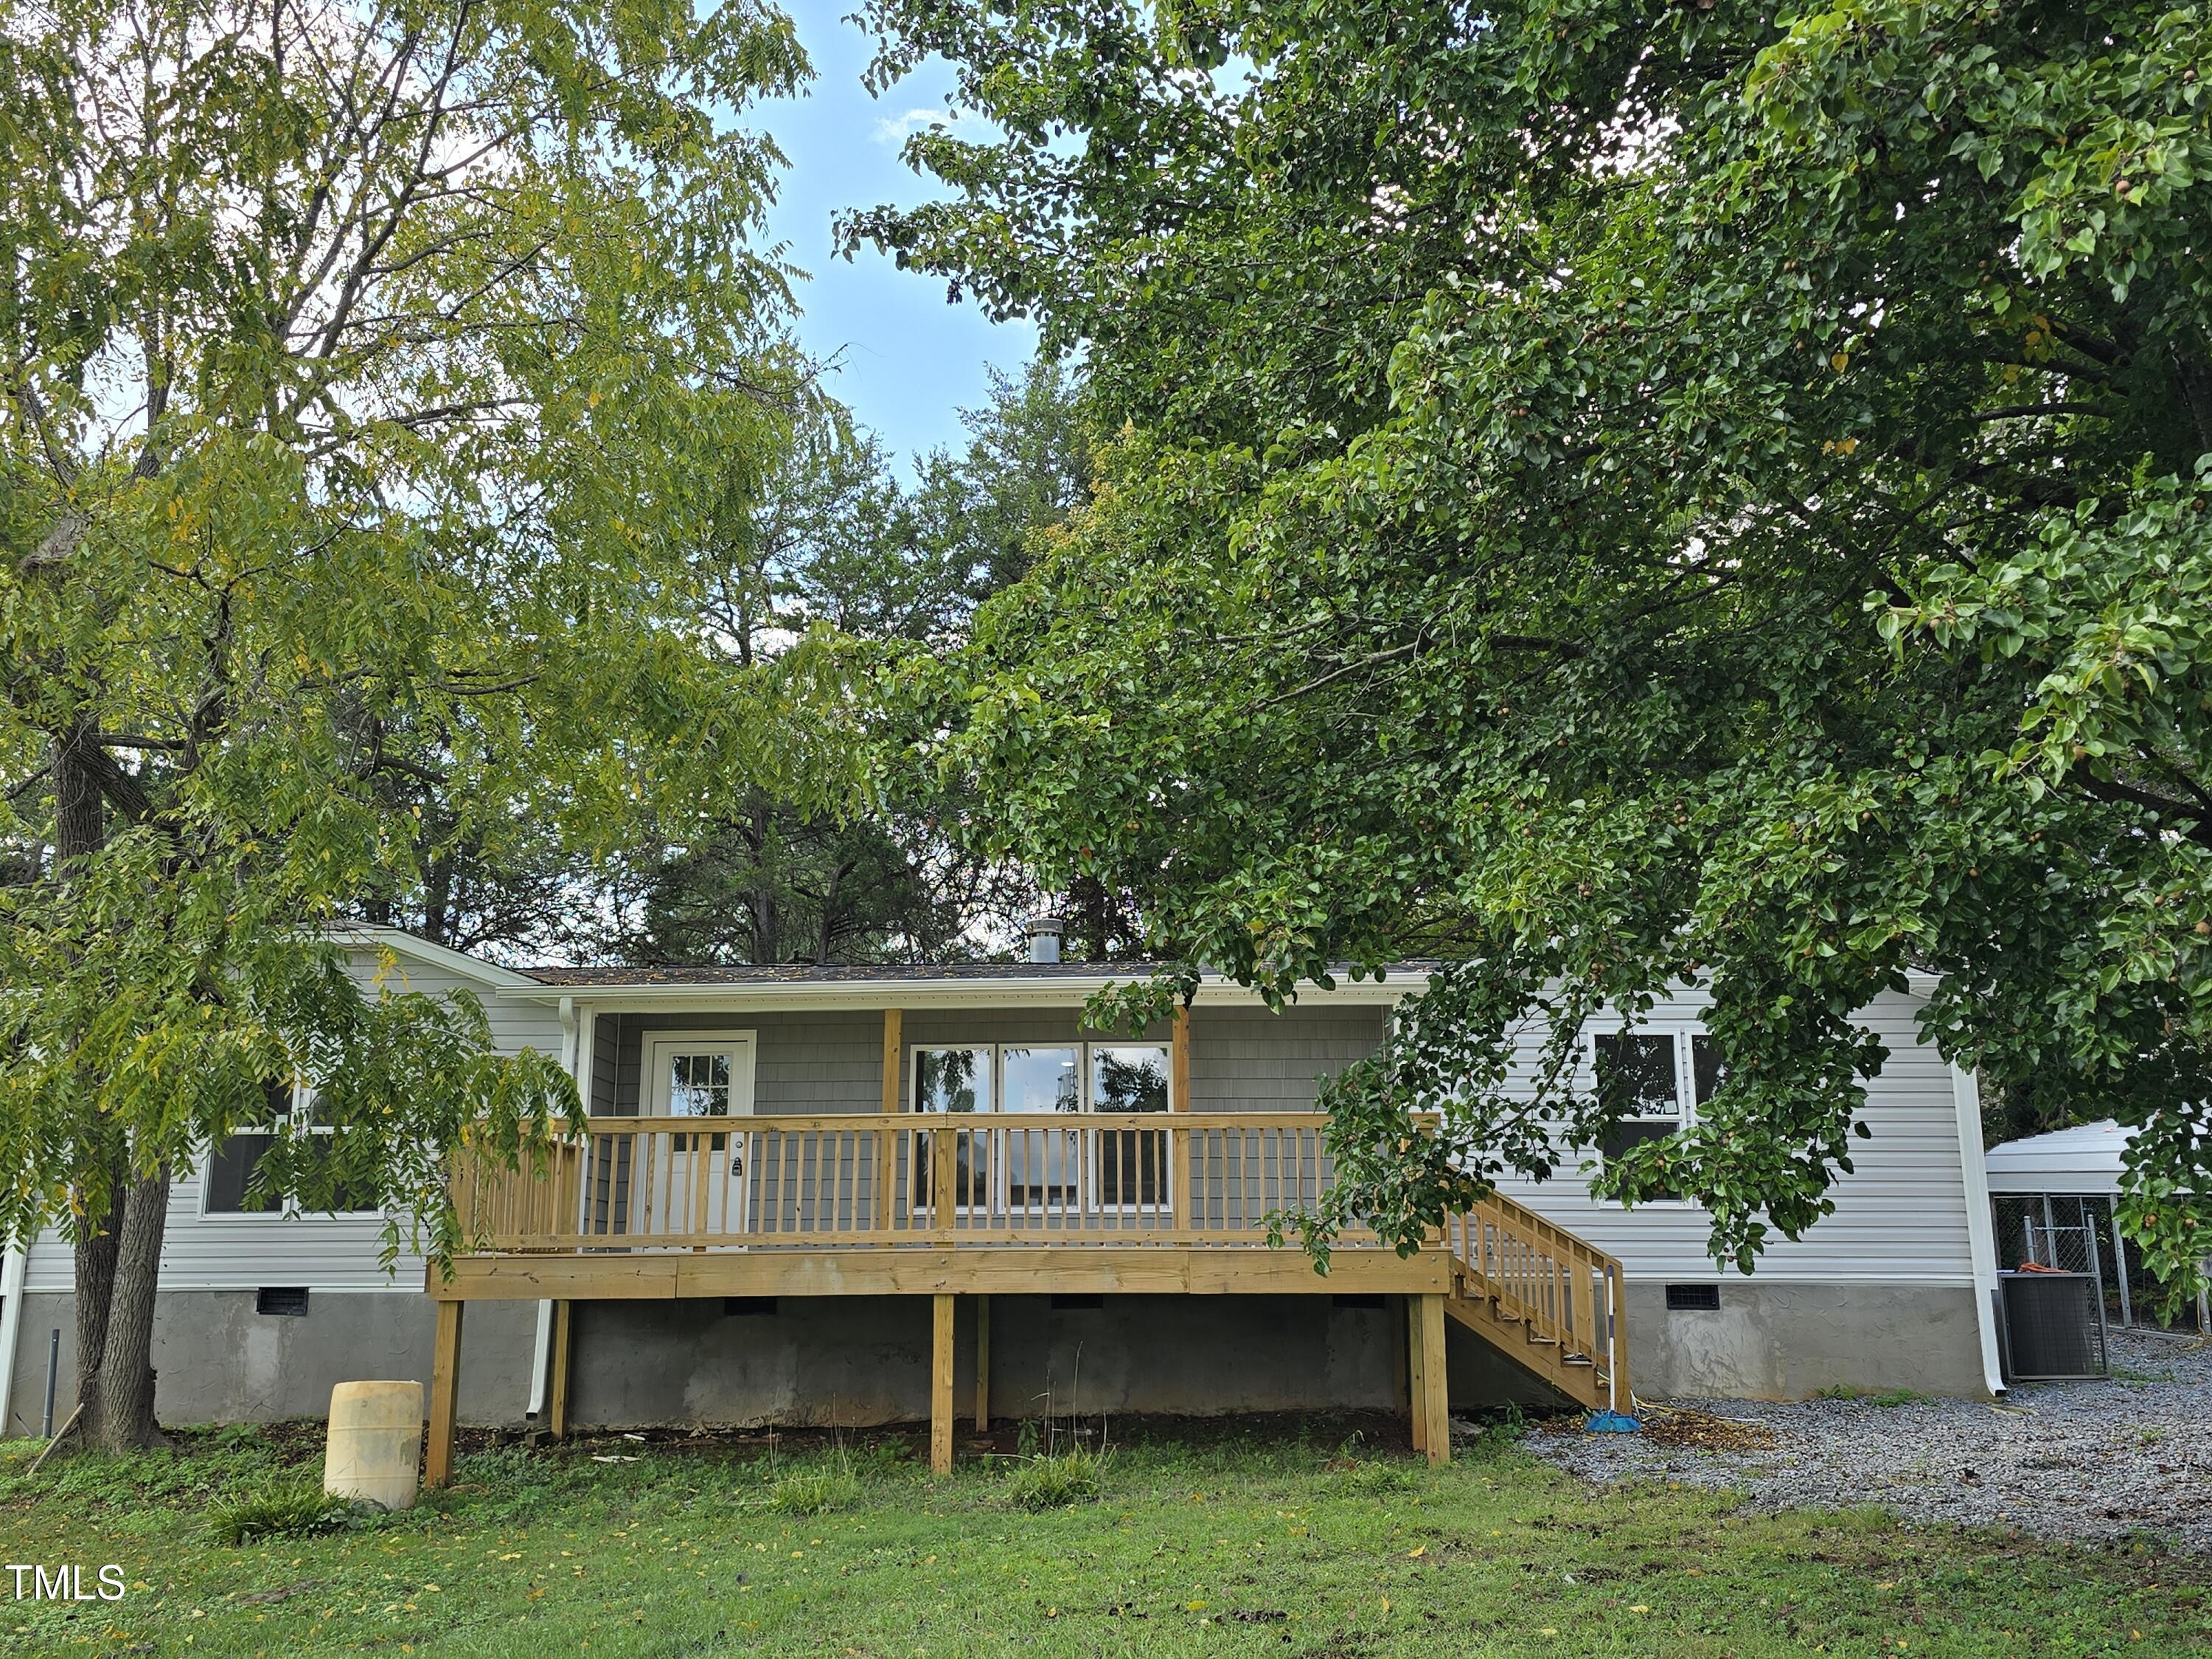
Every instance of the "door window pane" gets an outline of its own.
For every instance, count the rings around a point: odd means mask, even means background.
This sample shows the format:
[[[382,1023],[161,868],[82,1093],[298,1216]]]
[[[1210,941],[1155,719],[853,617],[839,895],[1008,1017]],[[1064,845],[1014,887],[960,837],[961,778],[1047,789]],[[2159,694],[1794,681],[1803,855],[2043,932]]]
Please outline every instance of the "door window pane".
[[[669,1115],[676,1116],[727,1116],[731,1111],[731,1059],[726,1050],[673,1054],[670,1058]]]
[[[1093,1110],[1103,1113],[1164,1112],[1169,1107],[1169,1050],[1162,1046],[1115,1046],[1095,1044],[1091,1047]]]
[[[986,1113],[992,1109],[991,1050],[986,1047],[964,1048],[924,1048],[916,1050],[913,1109],[917,1112]]]

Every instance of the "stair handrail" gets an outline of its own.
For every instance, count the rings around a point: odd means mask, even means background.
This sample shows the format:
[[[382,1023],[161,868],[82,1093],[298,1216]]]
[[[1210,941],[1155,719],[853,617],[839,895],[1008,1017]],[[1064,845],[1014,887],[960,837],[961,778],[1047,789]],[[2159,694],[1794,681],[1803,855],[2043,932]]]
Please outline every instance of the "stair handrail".
[[[1627,1411],[1632,1401],[1625,1324],[1625,1275],[1618,1258],[1507,1196],[1494,1192],[1445,1223],[1446,1241],[1461,1274],[1506,1318],[1519,1322],[1532,1340],[1559,1344],[1563,1357],[1572,1352],[1603,1367],[1613,1409]]]

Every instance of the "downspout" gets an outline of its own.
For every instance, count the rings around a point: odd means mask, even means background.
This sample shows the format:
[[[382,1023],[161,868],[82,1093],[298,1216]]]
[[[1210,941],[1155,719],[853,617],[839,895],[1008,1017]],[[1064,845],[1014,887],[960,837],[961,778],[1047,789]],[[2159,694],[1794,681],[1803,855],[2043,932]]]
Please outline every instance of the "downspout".
[[[9,1437],[12,1381],[20,1339],[28,1245],[9,1247],[0,1259],[0,1438]]]
[[[1952,1071],[1967,1229],[1985,1384],[1992,1396],[2006,1393],[2000,1357],[1996,1328],[1997,1261],[1992,1209],[1988,1186],[1978,1075],[1954,1065]]]
[[[550,1299],[538,1302],[532,1359],[526,1417],[534,1422],[544,1414],[549,1396],[555,1305]],[[564,994],[559,999],[559,1016],[562,1030],[562,1063],[577,1082],[580,1097],[588,1101],[585,1082],[579,1073],[580,1048],[577,1016],[574,996]]]

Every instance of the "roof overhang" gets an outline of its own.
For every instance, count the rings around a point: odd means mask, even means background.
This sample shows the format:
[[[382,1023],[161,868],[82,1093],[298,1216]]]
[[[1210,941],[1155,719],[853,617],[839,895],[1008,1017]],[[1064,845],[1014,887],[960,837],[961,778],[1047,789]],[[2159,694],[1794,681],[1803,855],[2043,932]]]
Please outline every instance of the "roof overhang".
[[[442,969],[475,981],[501,994],[520,988],[550,989],[523,974],[396,928],[361,923],[332,928],[326,934],[332,943],[346,948],[390,953],[403,963],[410,961]]]
[[[1079,1006],[1108,987],[1142,982],[1127,976],[1103,973],[1040,980],[1016,975],[999,977],[849,979],[824,982],[547,984],[533,981],[499,988],[501,1000],[554,1005],[570,999],[576,1006],[638,1012],[908,1010]],[[1407,973],[1381,981],[1340,981],[1333,991],[1302,987],[1297,1006],[1389,1007],[1425,988],[1426,974]],[[1206,1007],[1265,1007],[1259,993],[1224,979],[1210,977],[1200,983],[1194,1003]]]

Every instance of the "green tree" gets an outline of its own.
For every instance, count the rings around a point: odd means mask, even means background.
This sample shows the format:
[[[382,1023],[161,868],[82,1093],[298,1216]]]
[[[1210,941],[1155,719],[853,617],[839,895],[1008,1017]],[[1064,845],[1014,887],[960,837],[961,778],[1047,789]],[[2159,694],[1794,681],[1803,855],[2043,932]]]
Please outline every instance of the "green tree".
[[[1578,1163],[1613,1118],[1578,1062],[1583,1020],[1601,1003],[1636,1014],[1673,983],[1708,985],[1728,1078],[1694,1126],[1601,1172],[1614,1194],[1692,1193],[1711,1207],[1716,1255],[1743,1262],[1828,1212],[1880,1051],[1851,1014],[1914,969],[1936,976],[1927,1034],[1996,1085],[2138,1122],[2129,1214],[2157,1267],[2188,1286],[2212,1223],[2205,1100],[2212,1009],[2212,692],[2203,618],[2212,568],[2212,320],[2206,16],[2195,6],[1878,1],[1797,10],[1572,0],[1463,5],[877,0],[880,82],[941,52],[999,141],[919,134],[908,156],[956,188],[950,201],[865,216],[854,230],[1083,352],[1101,426],[1120,432],[1094,507],[1023,586],[984,610],[965,658],[907,681],[937,764],[989,811],[988,837],[1061,881],[1083,872],[1135,893],[1156,949],[1224,967],[1274,994],[1408,953],[1449,959],[1385,1053],[1334,1086],[1342,1205],[1404,1239],[1509,1168],[1540,1176]],[[1533,1087],[1507,1086],[1510,1033],[1536,1014],[1553,1030]],[[1405,1132],[1414,1109],[1442,1112],[1433,1139]]]
[[[420,895],[455,848],[513,845],[514,823],[557,827],[572,849],[617,847],[642,812],[679,824],[678,803],[743,784],[801,794],[844,763],[835,731],[807,723],[836,663],[809,647],[749,673],[712,648],[697,621],[709,578],[695,556],[720,504],[700,481],[786,441],[801,375],[777,335],[787,273],[750,251],[776,153],[729,120],[756,94],[788,93],[806,70],[787,21],[762,6],[630,0],[586,8],[451,0],[334,9],[279,0],[66,0],[11,13],[0,46],[0,768],[10,847],[32,848],[30,878],[0,896],[0,1236],[20,1240],[58,1219],[76,1244],[79,1395],[90,1440],[118,1448],[156,1435],[149,1344],[170,1171],[266,1112],[270,1085],[297,1079],[318,1090],[318,1132],[286,1125],[258,1179],[313,1210],[342,1188],[417,1218],[434,1256],[456,1242],[440,1165],[463,1135],[509,1159],[533,1154],[576,1103],[547,1057],[491,1058],[473,1006],[356,988],[322,931],[367,894]]]
[[[977,603],[1018,580],[1029,568],[1040,540],[1067,521],[1091,496],[1093,443],[1083,414],[1079,380],[1052,356],[1039,356],[1016,378],[991,368],[987,404],[962,412],[969,439],[964,452],[939,447],[924,458],[911,505],[921,547],[963,573],[965,595]]]
[[[1013,580],[1089,495],[1091,448],[1074,378],[1050,362],[1037,362],[1016,378],[993,372],[989,402],[963,413],[969,444],[925,455],[916,485],[902,486],[881,446],[834,405],[812,406],[798,424],[795,440],[761,483],[736,489],[710,540],[715,577],[704,618],[710,635],[739,664],[767,663],[815,628],[830,628],[871,653],[897,644],[945,650],[965,638],[975,604]],[[646,962],[933,961],[1002,946],[1042,902],[1023,871],[951,835],[966,805],[902,761],[903,734],[864,705],[854,715],[866,740],[888,746],[879,788],[861,812],[800,810],[762,791],[726,800],[703,836],[664,838],[662,849],[627,868],[613,906],[624,921],[608,946],[612,954]],[[1127,924],[1095,882],[1069,896],[1079,948],[1101,957],[1128,943]]]

